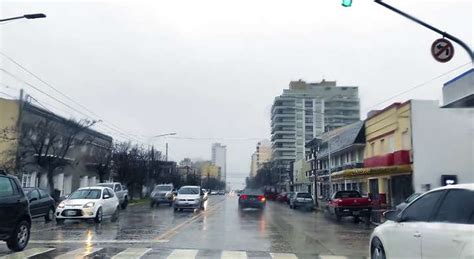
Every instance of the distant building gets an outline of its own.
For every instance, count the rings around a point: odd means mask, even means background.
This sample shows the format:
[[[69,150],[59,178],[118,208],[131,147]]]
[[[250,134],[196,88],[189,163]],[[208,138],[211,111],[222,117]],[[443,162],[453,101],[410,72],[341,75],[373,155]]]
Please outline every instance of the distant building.
[[[222,143],[214,143],[212,146],[212,163],[216,166],[220,167],[220,176],[218,179],[221,181],[226,182],[226,146],[221,144]]]
[[[213,164],[213,163],[209,161],[205,161],[200,164],[200,169],[201,178],[203,179],[212,178],[219,179],[217,180],[222,179],[222,171],[220,167]]]
[[[258,169],[262,168],[264,163],[268,162],[271,158],[271,142],[268,140],[263,140],[259,142],[258,142],[256,146],[256,151],[252,154],[251,161],[251,167],[250,176],[254,178],[257,173]]]
[[[304,145],[317,136],[324,132],[353,123],[360,120],[360,111],[358,91],[358,87],[354,86],[336,86],[336,81],[322,81],[318,83],[307,83],[304,81],[300,80],[290,82],[289,89],[284,89],[282,95],[275,97],[271,112],[271,125],[272,157],[273,171],[279,174],[280,184],[288,186],[289,181],[290,163],[305,158],[305,153],[310,150]]]

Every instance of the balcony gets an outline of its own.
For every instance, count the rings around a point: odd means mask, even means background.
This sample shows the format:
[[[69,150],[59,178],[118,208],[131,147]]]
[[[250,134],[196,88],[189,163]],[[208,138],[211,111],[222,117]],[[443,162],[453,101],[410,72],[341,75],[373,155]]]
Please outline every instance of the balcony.
[[[384,155],[371,157],[364,160],[364,166],[367,167],[382,167],[386,166],[403,165],[410,164],[410,151],[408,150],[401,150],[395,152],[386,154]]]

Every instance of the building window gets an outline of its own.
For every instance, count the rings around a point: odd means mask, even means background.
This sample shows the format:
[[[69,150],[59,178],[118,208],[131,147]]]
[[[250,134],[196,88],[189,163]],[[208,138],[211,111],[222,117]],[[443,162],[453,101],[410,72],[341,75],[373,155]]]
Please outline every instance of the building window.
[[[32,175],[29,173],[24,173],[22,176],[22,181],[21,183],[23,188],[26,187],[32,187],[31,185],[31,181]]]
[[[395,145],[394,136],[393,134],[387,137],[388,151],[390,153],[396,152],[395,151]]]

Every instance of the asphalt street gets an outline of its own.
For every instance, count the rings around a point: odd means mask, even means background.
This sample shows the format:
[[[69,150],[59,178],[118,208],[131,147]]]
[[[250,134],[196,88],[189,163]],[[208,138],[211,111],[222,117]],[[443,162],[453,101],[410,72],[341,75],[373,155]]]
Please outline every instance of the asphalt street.
[[[149,204],[138,204],[121,211],[119,222],[112,223],[109,219],[98,225],[92,222],[70,221],[58,225],[54,222],[46,223],[41,219],[34,220],[30,242],[26,250],[19,253],[10,253],[4,244],[0,244],[0,258],[95,258],[247,258],[274,258],[278,259],[295,258],[364,258],[368,256],[368,239],[373,228],[362,223],[356,224],[349,220],[340,222],[319,211],[312,212],[308,211],[291,210],[284,204],[268,202],[265,211],[250,210],[238,211],[237,196],[210,196],[204,211],[194,211],[174,212],[172,208],[162,204],[159,208],[150,208]]]

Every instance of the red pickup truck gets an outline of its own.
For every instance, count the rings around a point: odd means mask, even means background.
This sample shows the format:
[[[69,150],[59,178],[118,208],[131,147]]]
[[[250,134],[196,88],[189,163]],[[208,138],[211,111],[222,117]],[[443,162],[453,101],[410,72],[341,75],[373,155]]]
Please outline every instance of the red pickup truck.
[[[328,204],[327,208],[330,213],[336,216],[336,220],[340,221],[342,217],[346,217],[350,216],[354,217],[354,222],[359,222],[360,217],[366,217],[368,223],[369,221],[372,209],[371,202],[370,198],[366,197],[362,197],[360,193],[356,191],[338,191],[333,195]]]

